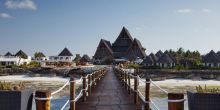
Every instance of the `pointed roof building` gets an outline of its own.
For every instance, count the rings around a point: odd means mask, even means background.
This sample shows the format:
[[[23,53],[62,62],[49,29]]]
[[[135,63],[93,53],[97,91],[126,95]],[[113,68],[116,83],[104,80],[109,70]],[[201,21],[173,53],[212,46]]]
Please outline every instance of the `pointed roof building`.
[[[86,54],[84,55],[83,56],[80,60],[82,62],[90,62],[91,60],[91,58]]]
[[[220,52],[219,50],[216,54],[220,57]]]
[[[98,46],[94,56],[95,59],[103,59],[107,57],[112,56],[113,58],[113,52],[111,48],[111,43],[109,41],[102,39],[101,39]]]
[[[163,54],[163,53],[160,49],[155,55],[158,57],[156,58],[160,58]]]
[[[164,52],[164,54],[158,59],[157,63],[175,63],[174,59],[172,57],[168,51]]]
[[[64,48],[58,56],[73,56],[73,54],[66,48]]]
[[[156,63],[158,59],[157,56],[152,53],[149,55],[153,60],[155,64]]]
[[[143,64],[150,64],[151,65],[155,63],[152,57],[150,56],[146,56],[142,63]]]
[[[3,56],[14,56],[9,52],[8,52]]]
[[[206,63],[220,63],[220,58],[212,49],[210,52],[203,57],[203,62]]]
[[[80,54],[76,54],[76,58],[75,56],[74,61],[80,61],[81,57]]]
[[[28,55],[21,50],[20,50],[14,55],[17,56],[18,56],[22,58],[27,59],[28,57]]]

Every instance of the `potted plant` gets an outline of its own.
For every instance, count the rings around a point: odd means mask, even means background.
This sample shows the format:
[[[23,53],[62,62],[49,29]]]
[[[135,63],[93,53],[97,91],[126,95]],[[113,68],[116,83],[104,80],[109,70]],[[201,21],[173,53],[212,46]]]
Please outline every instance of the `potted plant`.
[[[216,88],[208,88],[205,86],[206,87],[197,86],[196,88],[196,92],[193,92],[187,91],[188,103],[189,110],[220,110],[220,89]]]
[[[20,83],[19,85],[12,87],[12,84],[7,82],[0,82],[0,110],[31,110],[32,108],[33,92],[31,89],[25,89],[23,83]]]

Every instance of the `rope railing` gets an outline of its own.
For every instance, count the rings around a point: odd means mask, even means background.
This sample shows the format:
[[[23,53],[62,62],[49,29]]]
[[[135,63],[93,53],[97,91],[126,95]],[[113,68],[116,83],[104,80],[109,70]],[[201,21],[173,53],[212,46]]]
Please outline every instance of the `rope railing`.
[[[51,102],[49,101],[53,98],[52,96],[60,92],[68,85],[70,85],[70,99],[66,101],[64,105],[62,106],[60,110],[64,110],[67,106],[68,104],[72,105],[70,106],[70,110],[75,110],[75,103],[80,100],[83,96],[83,101],[85,101],[88,95],[87,93],[91,92],[91,87],[99,81],[107,72],[107,70],[105,69],[102,69],[95,71],[90,74],[85,74],[78,80],[73,79],[75,78],[71,78],[70,81],[68,81],[61,87],[57,90],[53,92],[47,91],[36,91],[34,96],[36,101],[36,110],[47,109],[49,110],[50,108],[50,106],[48,106],[44,105]],[[75,93],[75,84],[80,84],[78,83],[82,83],[83,87],[81,88],[79,93],[76,96]],[[65,70],[64,72],[66,72]]]
[[[142,79],[137,73],[132,74],[131,72],[130,74],[123,69],[118,67],[114,67],[114,71],[118,77],[121,81],[123,85],[128,86],[124,88],[128,89],[128,91],[132,90],[134,94],[134,102],[136,105],[139,99],[143,102],[145,106],[145,110],[150,110],[150,103],[158,110],[160,110],[158,106],[150,99],[150,84],[153,84],[153,86],[157,87],[159,90],[168,95],[168,100],[166,101],[170,104],[168,104],[168,109],[171,110],[184,110],[184,104],[183,104],[186,99],[184,99],[184,94],[182,93],[170,93],[164,89],[162,88],[158,85],[151,79],[150,78],[146,78],[146,80]],[[139,84],[139,82],[145,83],[145,97],[142,93],[138,88]],[[132,77],[134,80],[134,85],[132,85],[131,86],[130,81]],[[182,109],[179,109],[180,108]]]

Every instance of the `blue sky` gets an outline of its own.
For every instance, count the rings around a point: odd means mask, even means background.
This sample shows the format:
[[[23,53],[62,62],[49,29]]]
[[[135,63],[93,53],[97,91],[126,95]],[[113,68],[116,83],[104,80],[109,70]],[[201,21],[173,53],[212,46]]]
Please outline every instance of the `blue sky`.
[[[32,55],[37,51],[41,51],[48,55],[56,55],[65,47],[69,48],[73,54],[79,53],[82,54],[86,53],[91,56],[94,54],[100,40],[102,38],[109,40],[112,42],[116,39],[123,26],[127,27],[132,36],[139,39],[144,47],[147,49],[147,54],[160,50],[173,49],[175,50],[180,47],[192,50],[198,50],[202,53],[206,53],[213,49],[216,51],[220,50],[220,0],[137,0],[59,0],[0,0],[0,54],[4,54],[8,51],[14,53],[21,49],[30,55]]]

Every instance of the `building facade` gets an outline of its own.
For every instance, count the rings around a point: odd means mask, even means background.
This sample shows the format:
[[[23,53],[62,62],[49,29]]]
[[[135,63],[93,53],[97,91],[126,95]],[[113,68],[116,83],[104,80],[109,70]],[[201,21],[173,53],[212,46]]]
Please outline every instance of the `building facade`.
[[[146,57],[145,48],[143,48],[139,40],[135,38],[133,39],[129,32],[128,31],[124,26],[123,28],[119,35],[115,41],[115,42],[111,44],[110,41],[109,41],[102,39],[101,39],[94,56],[94,60],[100,62],[101,62],[109,58],[111,58],[115,60],[121,61],[128,60],[133,60],[133,61],[138,58],[140,58],[142,59]]]

